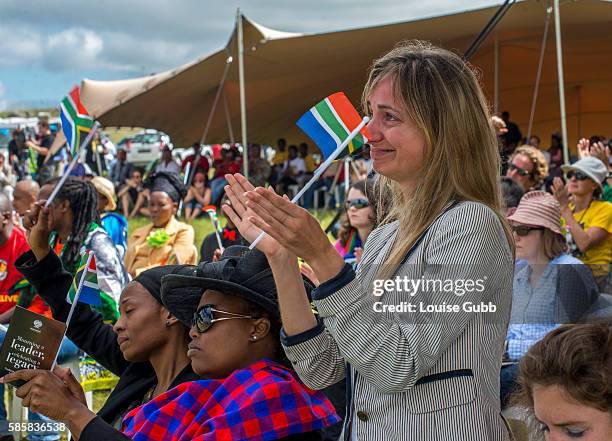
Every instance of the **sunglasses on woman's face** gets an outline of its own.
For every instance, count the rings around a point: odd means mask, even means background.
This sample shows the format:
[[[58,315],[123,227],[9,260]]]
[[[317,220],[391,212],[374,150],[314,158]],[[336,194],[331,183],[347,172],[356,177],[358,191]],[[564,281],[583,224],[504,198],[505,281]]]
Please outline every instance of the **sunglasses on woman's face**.
[[[514,225],[516,226],[512,226],[512,230],[519,236],[523,237],[528,235],[530,231],[538,230],[542,230],[545,228],[539,227],[532,227],[524,225]]]
[[[345,207],[347,211],[351,208],[353,208],[360,209],[368,207],[370,205],[368,201],[369,200],[358,198],[360,199],[347,200],[345,203]]]
[[[236,319],[251,319],[254,317],[229,312],[215,309],[213,305],[207,304],[198,309],[194,314],[192,321],[192,327],[195,327],[199,334],[206,332],[215,322]],[[222,313],[231,317],[214,318],[214,313]]]
[[[509,169],[512,170],[516,171],[519,175],[524,177],[530,175],[531,173],[525,169],[520,167],[519,167],[513,163],[510,163],[509,165]]]
[[[581,172],[577,171],[571,171],[567,173],[567,178],[570,179],[574,178],[579,181],[590,179],[587,175]]]

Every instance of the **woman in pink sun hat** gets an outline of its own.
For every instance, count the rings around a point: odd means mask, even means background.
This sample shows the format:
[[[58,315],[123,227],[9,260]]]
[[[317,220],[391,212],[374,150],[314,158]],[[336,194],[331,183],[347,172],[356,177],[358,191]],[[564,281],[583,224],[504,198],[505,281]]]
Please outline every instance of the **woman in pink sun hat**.
[[[531,191],[523,197],[516,210],[508,219],[512,225],[516,246],[517,268],[515,272],[513,284],[513,299],[510,322],[506,342],[505,362],[501,372],[501,392],[502,406],[506,405],[509,397],[515,388],[518,371],[518,362],[531,346],[560,324],[577,322],[586,314],[590,307],[598,298],[598,290],[589,268],[576,258],[567,253],[567,245],[561,229],[559,202],[551,195],[542,191]]]

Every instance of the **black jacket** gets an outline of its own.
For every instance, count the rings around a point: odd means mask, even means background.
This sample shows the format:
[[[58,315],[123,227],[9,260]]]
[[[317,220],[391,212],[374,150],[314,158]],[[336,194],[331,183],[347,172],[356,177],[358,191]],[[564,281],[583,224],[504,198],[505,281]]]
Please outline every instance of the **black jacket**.
[[[86,304],[78,303],[66,335],[79,347],[105,368],[121,378],[95,419],[86,426],[80,438],[81,441],[113,441],[130,439],[109,424],[125,412],[133,403],[142,401],[146,393],[157,384],[157,379],[151,363],[130,363],[124,359],[117,343],[117,336],[110,325],[104,323],[100,314],[94,311]],[[65,299],[72,280],[72,275],[64,270],[60,260],[55,253],[51,252],[38,263],[31,250],[19,257],[15,264],[16,268],[26,277],[40,295],[50,306],[55,319],[65,322],[71,306]],[[171,389],[182,383],[200,379],[188,365],[174,380],[170,386]]]
[[[86,304],[78,302],[66,335],[79,347],[104,367],[121,378],[97,416],[83,429],[79,441],[125,441],[131,439],[109,424],[136,402],[141,402],[148,391],[157,384],[157,379],[151,363],[130,363],[124,359],[117,343],[117,337],[111,326],[104,323],[100,314],[94,311]],[[16,268],[27,278],[41,296],[51,307],[54,318],[65,322],[71,305],[65,301],[73,276],[64,270],[60,260],[55,253],[51,252],[38,263],[33,253],[30,251],[20,256],[15,263]],[[192,370],[189,364],[174,380],[170,386],[170,390],[182,383],[201,379]],[[320,430],[286,437],[282,441],[314,441],[323,440]]]

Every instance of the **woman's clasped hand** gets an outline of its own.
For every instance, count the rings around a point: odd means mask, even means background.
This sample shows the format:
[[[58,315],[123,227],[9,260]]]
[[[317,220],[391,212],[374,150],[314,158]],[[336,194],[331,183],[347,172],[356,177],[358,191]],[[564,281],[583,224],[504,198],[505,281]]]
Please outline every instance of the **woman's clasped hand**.
[[[308,211],[291,202],[287,197],[276,194],[272,189],[254,188],[242,174],[226,175],[228,184],[225,188],[230,204],[223,206],[224,212],[235,224],[248,241],[253,242],[263,230],[267,235],[256,246],[270,258],[282,256],[300,257],[310,265],[321,283],[334,277],[344,265],[343,260],[336,251],[318,222]]]

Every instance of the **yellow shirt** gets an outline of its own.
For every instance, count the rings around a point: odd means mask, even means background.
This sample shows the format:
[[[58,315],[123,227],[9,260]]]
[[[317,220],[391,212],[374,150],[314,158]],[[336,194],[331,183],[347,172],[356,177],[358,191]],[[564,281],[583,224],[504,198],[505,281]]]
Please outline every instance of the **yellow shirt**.
[[[148,236],[154,229],[153,224],[149,224],[134,231],[130,237],[127,251],[125,257],[125,265],[128,272],[134,277],[138,275],[143,271],[154,267],[172,263],[177,264],[197,264],[197,250],[194,244],[195,234],[192,226],[176,220],[173,216],[164,229],[170,237],[164,245],[155,248],[150,246],[146,240]]]
[[[305,162],[306,168],[307,173],[312,173],[316,170],[317,166],[317,165],[312,155],[308,154],[307,156],[303,158]]]
[[[273,165],[280,165],[284,164],[288,157],[288,151],[286,150],[281,152],[281,151],[276,150],[272,162]]]
[[[609,271],[609,266],[612,262],[612,203],[604,201],[593,200],[586,210],[573,213],[574,218],[582,227],[586,231],[592,227],[598,227],[605,230],[609,233],[606,239],[598,245],[591,248],[578,257],[582,262],[590,267],[595,276],[605,276]],[[569,208],[573,208],[571,204]]]

